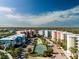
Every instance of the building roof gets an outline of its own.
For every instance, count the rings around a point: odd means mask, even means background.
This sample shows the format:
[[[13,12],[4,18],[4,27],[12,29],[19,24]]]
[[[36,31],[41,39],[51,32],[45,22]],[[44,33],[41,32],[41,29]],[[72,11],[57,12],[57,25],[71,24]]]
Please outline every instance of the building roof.
[[[10,36],[3,38],[0,39],[1,40],[15,40],[15,38],[19,36],[22,37],[25,35],[23,34],[17,34],[15,35]]]
[[[15,40],[7,37],[5,38],[1,38],[0,40]]]

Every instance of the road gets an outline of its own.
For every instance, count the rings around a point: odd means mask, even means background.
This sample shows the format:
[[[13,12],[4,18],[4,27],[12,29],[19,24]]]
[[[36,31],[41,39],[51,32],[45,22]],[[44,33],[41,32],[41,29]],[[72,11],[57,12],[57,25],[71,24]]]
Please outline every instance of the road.
[[[64,53],[63,52],[62,50],[58,48],[56,44],[52,44],[54,45],[53,48],[54,52],[59,54],[54,54],[55,56],[56,57],[52,59],[65,59],[65,56],[60,53]]]
[[[11,55],[7,52],[3,50],[0,50],[0,52],[5,53],[6,53],[6,55],[10,58],[8,59],[13,59]]]
[[[63,49],[60,49],[56,46],[58,45],[53,43],[49,40],[51,39],[46,39],[46,41],[50,43],[52,45],[53,44],[52,50],[53,48],[54,52],[53,56],[56,56],[52,59],[67,59],[62,50]],[[63,53],[63,54],[62,55],[62,53]]]

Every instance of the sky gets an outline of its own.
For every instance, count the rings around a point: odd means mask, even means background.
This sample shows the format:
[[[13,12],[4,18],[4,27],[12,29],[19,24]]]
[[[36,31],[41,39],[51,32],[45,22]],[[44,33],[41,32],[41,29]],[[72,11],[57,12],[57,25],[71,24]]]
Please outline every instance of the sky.
[[[36,26],[53,26],[51,27],[56,26],[62,26],[75,27],[79,27],[79,0],[0,0],[0,26],[12,26],[21,27]]]

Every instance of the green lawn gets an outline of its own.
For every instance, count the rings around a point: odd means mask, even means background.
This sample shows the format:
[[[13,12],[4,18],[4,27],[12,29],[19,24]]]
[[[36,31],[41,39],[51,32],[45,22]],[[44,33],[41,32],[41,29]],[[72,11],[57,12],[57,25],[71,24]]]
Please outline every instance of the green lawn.
[[[37,44],[37,45],[42,44],[43,44],[42,40],[39,38],[38,37]]]

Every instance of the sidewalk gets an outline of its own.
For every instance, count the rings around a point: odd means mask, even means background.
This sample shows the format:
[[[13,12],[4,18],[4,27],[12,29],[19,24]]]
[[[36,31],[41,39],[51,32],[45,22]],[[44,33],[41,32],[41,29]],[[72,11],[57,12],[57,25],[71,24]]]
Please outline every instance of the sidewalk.
[[[34,57],[28,56],[30,57],[26,59],[52,59],[49,57]]]
[[[60,48],[59,50],[56,44],[52,44],[55,46],[53,48],[54,52],[57,52],[61,55],[57,55],[55,59],[67,59],[71,59],[68,55],[66,51],[64,51],[64,50],[61,46],[61,50]],[[46,39],[48,42],[53,43],[51,41]],[[61,54],[62,53],[64,53],[64,58],[63,57]]]
[[[63,53],[60,48],[59,50],[56,44],[54,44],[54,47],[52,47],[54,51],[54,53],[59,53],[54,55],[57,57],[53,58],[54,59],[65,59],[63,55],[60,54]]]
[[[62,50],[67,57],[69,59],[71,59],[67,53],[67,51],[63,51],[65,50],[61,47]]]

